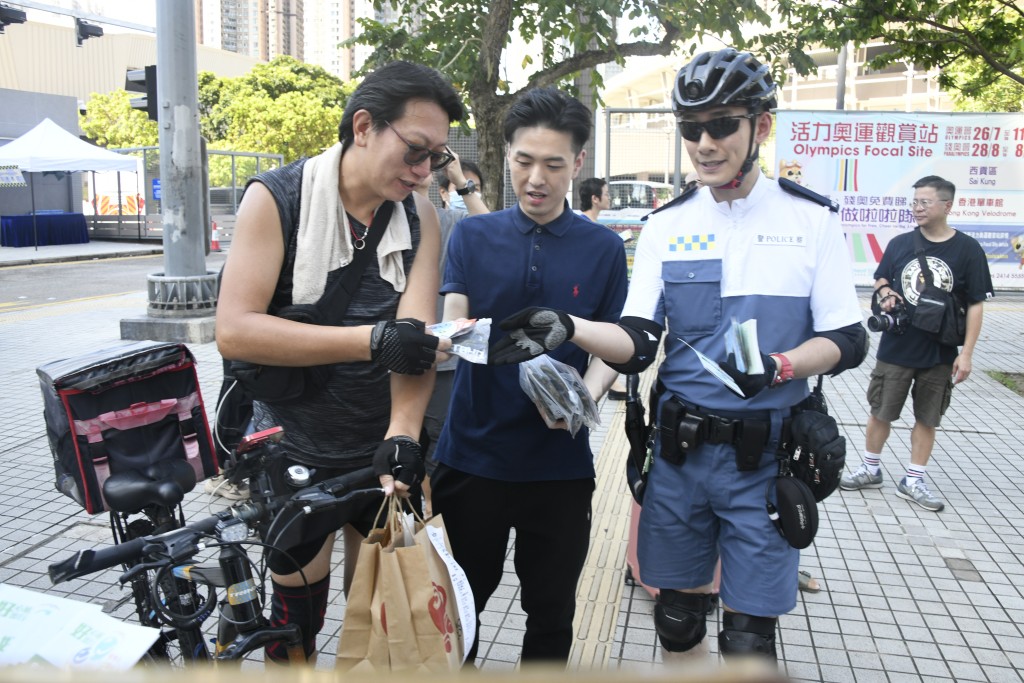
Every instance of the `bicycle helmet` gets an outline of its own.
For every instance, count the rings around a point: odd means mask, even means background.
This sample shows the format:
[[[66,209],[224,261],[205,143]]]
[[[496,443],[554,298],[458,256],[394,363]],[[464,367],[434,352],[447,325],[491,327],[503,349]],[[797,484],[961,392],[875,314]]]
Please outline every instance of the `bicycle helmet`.
[[[752,113],[761,113],[777,107],[776,86],[769,73],[769,69],[748,52],[739,52],[732,48],[725,48],[717,51],[701,53],[679,71],[676,77],[673,93],[673,112],[680,123],[684,115],[691,114],[716,107],[733,106],[745,107]],[[727,188],[738,188],[745,177],[752,169],[758,158],[758,147],[755,142],[757,118],[751,118],[751,142],[747,158],[734,179],[720,187]]]
[[[776,107],[776,86],[769,73],[769,69],[748,52],[738,52],[731,47],[716,51],[701,53],[678,72],[673,93],[673,108],[677,117],[683,114],[696,112],[718,106],[742,106],[754,111],[765,111]]]

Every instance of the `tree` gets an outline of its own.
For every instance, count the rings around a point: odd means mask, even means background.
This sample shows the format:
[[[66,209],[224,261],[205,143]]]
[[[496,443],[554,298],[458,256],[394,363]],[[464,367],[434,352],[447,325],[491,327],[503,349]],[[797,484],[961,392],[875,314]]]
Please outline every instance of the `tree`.
[[[119,148],[154,146],[158,144],[158,130],[157,123],[148,119],[146,112],[132,108],[130,101],[132,96],[124,90],[116,90],[110,93],[104,94],[92,93],[88,102],[86,114],[79,116],[79,124],[84,134],[102,147]]]
[[[221,110],[229,121],[224,139],[230,141],[237,149],[282,154],[287,162],[305,156],[317,155],[338,140],[338,127],[343,109],[337,106],[324,106],[323,102],[311,92],[290,91],[273,98],[262,92],[255,92],[232,98],[229,104]]]
[[[1001,78],[995,82],[983,87],[976,86],[984,72],[990,71],[979,59],[969,60],[959,60],[944,71],[957,85],[957,91],[953,93],[956,109],[960,111],[985,112],[1024,112],[1024,86],[1009,78]]]
[[[571,90],[571,81],[581,70],[612,62],[623,63],[627,56],[668,55],[689,38],[705,35],[729,35],[736,46],[744,44],[743,32],[753,23],[767,24],[769,17],[756,0],[709,0],[703,3],[660,2],[647,0],[578,0],[570,5],[560,1],[540,0],[530,3],[507,0],[454,0],[441,4],[433,0],[406,0],[400,3],[376,1],[379,8],[388,3],[398,15],[393,24],[361,19],[363,34],[349,41],[374,47],[367,69],[400,58],[432,66],[448,76],[468,101],[477,129],[481,164],[487,177],[485,199],[489,206],[501,206],[503,194],[503,152],[502,119],[507,108],[524,89],[557,84]],[[537,52],[522,56],[522,67],[532,70],[524,87],[514,92],[500,71],[513,31],[537,46]],[[633,26],[621,42],[616,24],[627,22]],[[603,86],[599,73],[594,72],[594,94]]]
[[[301,62],[289,56],[278,56],[268,63],[256,65],[247,75],[237,78],[221,79],[206,71],[199,74],[199,105],[202,134],[218,148],[283,154],[287,162],[303,156],[317,154],[337,140],[337,128],[345,103],[354,89],[354,83],[345,83],[322,68]]]
[[[966,94],[983,92],[991,85],[1007,80],[1024,86],[1024,5],[1013,0],[833,0],[823,3],[818,0],[779,0],[780,29],[760,36],[757,40],[769,54],[787,59],[800,73],[810,73],[815,67],[805,49],[822,46],[837,49],[848,43],[862,45],[870,41],[881,41],[892,48],[871,61],[870,67],[877,68],[903,61],[913,62],[918,67],[943,69],[938,80],[945,89],[959,89]]]

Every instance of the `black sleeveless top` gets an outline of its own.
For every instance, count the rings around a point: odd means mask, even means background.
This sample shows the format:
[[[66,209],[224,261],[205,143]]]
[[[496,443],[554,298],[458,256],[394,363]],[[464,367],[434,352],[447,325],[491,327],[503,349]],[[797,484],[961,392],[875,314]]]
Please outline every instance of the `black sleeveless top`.
[[[291,458],[308,465],[356,469],[370,464],[374,452],[386,433],[390,417],[390,382],[388,370],[369,361],[334,364],[332,378],[323,392],[307,401],[293,405],[273,405],[254,402],[254,420],[257,431],[279,425],[286,431],[282,443]],[[305,159],[258,175],[249,182],[260,182],[269,190],[278,207],[286,249],[281,272],[268,312],[272,313],[292,303],[292,287],[297,245],[302,171]],[[378,321],[395,319],[401,294],[388,282],[381,278],[377,258],[371,258],[365,268],[358,289],[343,319],[343,326],[372,325]],[[414,196],[410,195],[402,203],[410,225],[412,248],[403,253],[404,270],[409,276],[420,240],[420,223],[415,208]],[[344,267],[328,273],[327,283],[342,276]]]

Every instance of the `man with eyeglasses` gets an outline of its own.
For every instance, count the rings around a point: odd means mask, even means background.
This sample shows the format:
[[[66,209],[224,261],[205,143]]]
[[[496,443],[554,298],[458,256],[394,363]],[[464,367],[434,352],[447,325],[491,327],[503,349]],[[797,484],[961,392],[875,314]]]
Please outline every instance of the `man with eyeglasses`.
[[[955,194],[954,183],[935,175],[920,178],[913,186],[915,193],[910,205],[918,228],[891,239],[875,272],[875,286],[880,308],[887,314],[904,305],[911,320],[926,282],[920,259],[924,258],[935,284],[967,304],[965,339],[962,348],[945,345],[913,325],[891,325],[882,332],[867,395],[870,408],[862,463],[856,471],[843,477],[839,486],[846,491],[880,488],[884,482],[879,461],[894,420],[899,418],[908,395],[912,394],[915,423],[911,435],[911,453],[905,476],[896,486],[896,495],[935,513],[944,509],[944,501],[930,490],[925,481],[926,468],[934,446],[936,430],[950,402],[954,385],[967,380],[972,371],[972,355],[982,326],[984,301],[994,295],[986,254],[978,241],[947,224]]]
[[[856,367],[866,355],[866,340],[844,235],[831,202],[796,185],[763,177],[757,164],[758,148],[770,135],[777,91],[767,68],[749,54],[727,49],[699,54],[678,72],[671,99],[690,159],[703,185],[650,214],[637,246],[628,297],[618,324],[594,322],[558,311],[536,311],[501,344],[521,352],[504,354],[508,360],[521,360],[535,354],[522,337],[551,350],[548,320],[568,320],[566,338],[623,373],[638,373],[654,362],[662,332],[667,329],[664,362],[659,369],[660,400],[651,413],[657,417],[655,453],[643,499],[638,538],[640,577],[645,584],[660,588],[653,621],[668,662],[706,652],[706,616],[712,605],[712,583],[716,563],[721,558],[720,598],[724,611],[718,649],[725,656],[756,655],[774,660],[777,618],[796,606],[799,553],[775,530],[765,505],[778,471],[776,453],[784,420],[810,395],[806,378]],[[732,322],[756,318],[761,367],[741,372],[725,344]],[[733,391],[703,364],[727,375],[736,385]]]
[[[458,96],[441,74],[425,66],[399,61],[386,65],[366,77],[349,99],[339,126],[339,141],[323,153],[253,177],[247,186],[237,217],[235,237],[224,268],[216,319],[218,349],[225,358],[272,366],[321,367],[327,375],[326,386],[290,402],[254,401],[254,430],[283,426],[284,469],[295,463],[313,470],[311,484],[372,465],[386,494],[416,497],[424,469],[420,440],[424,411],[431,394],[437,351],[450,348],[450,342],[426,333],[424,324],[435,322],[440,237],[437,214],[428,200],[412,192],[421,181],[453,159],[446,147],[450,123],[465,115]],[[267,555],[273,589],[270,623],[300,625],[307,657],[316,658],[316,638],[323,625],[328,598],[332,553],[338,521],[327,515],[313,515],[294,547]],[[344,590],[347,594],[361,542],[371,528],[381,501],[370,495],[342,528],[345,546]],[[343,311],[341,325],[319,325],[287,319],[278,314],[296,303]],[[330,296],[329,284],[343,278],[358,267],[354,294]],[[267,646],[266,661],[287,662],[283,646]]]

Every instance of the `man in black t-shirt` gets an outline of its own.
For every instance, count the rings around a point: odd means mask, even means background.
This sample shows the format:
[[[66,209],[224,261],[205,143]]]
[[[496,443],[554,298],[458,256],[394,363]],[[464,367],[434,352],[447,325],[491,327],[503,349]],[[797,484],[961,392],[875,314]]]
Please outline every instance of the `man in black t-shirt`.
[[[982,326],[983,302],[994,294],[986,256],[980,244],[973,238],[951,227],[947,222],[955,192],[954,184],[938,176],[926,176],[915,183],[912,210],[925,245],[924,256],[936,285],[967,301],[966,334],[962,349],[942,344],[929,334],[907,323],[883,328],[877,354],[877,364],[871,375],[867,396],[871,410],[866,431],[866,446],[861,467],[842,478],[840,485],[845,491],[882,487],[880,456],[890,432],[892,421],[897,420],[913,384],[913,403],[915,422],[911,437],[911,456],[906,475],[897,486],[897,495],[933,512],[942,510],[945,503],[928,489],[923,476],[934,445],[936,430],[949,403],[954,385],[966,380],[972,371],[972,354]],[[875,287],[882,311],[897,317],[896,312],[904,303],[911,319],[926,282],[916,251],[917,234],[912,230],[891,240],[875,273]]]

